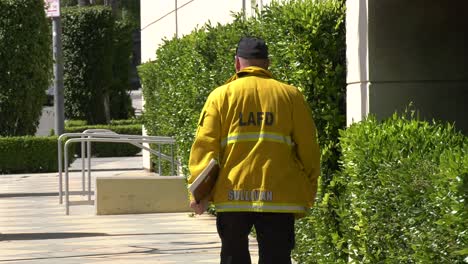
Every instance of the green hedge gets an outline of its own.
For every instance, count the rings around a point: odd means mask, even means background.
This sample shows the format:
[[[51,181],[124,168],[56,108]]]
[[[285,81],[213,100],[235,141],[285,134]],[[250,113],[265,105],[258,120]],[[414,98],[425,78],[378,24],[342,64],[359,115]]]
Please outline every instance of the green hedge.
[[[63,32],[62,40],[63,44],[64,70],[64,94],[66,102],[65,107],[65,114],[66,118],[87,120],[90,124],[106,123],[106,112],[104,106],[104,99],[109,95],[112,78],[113,33],[114,20],[110,9],[105,7],[73,7],[63,8],[62,14]]]
[[[291,1],[273,2],[254,18],[243,19],[242,15],[236,15],[234,22],[226,25],[207,25],[182,38],[168,40],[157,50],[156,61],[142,65],[139,70],[145,99],[144,123],[150,135],[166,135],[175,137],[178,145],[178,154],[182,159],[182,164],[187,164],[190,149],[201,109],[208,94],[216,87],[223,84],[234,72],[233,60],[237,43],[242,35],[252,35],[263,37],[269,45],[271,58],[271,71],[276,78],[296,86],[304,93],[311,107],[318,130],[321,149],[322,171],[321,184],[317,204],[326,198],[322,194],[337,191],[330,183],[338,169],[338,160],[340,153],[338,146],[338,130],[345,128],[345,9],[342,1]],[[297,255],[307,252],[314,246],[314,251],[307,254],[320,259],[319,254],[325,254],[334,260],[347,257],[334,249],[334,234],[339,232],[340,221],[333,208],[325,208],[311,212],[311,216],[298,223]],[[316,238],[311,246],[311,238]]]
[[[51,32],[45,14],[43,1],[31,0],[0,0],[0,121],[0,136],[14,136],[31,135],[35,133],[41,115],[42,107],[46,99],[46,91],[51,81],[52,71]]]
[[[126,20],[119,20],[115,21],[110,8],[101,6],[92,6],[90,7],[74,7],[64,8],[63,17],[64,80],[66,105],[65,112],[67,118],[87,120],[91,124],[100,124],[107,123],[107,118],[114,119],[126,119],[135,115],[129,92],[130,88],[130,65],[132,50],[132,23]],[[105,107],[107,101],[109,108]]]
[[[0,137],[0,174],[19,173],[54,172],[58,171],[57,158],[57,136],[45,137],[38,137],[26,136],[24,137]],[[120,144],[116,143],[93,143],[93,156],[108,157],[133,156],[141,151],[139,148],[125,143]],[[129,125],[105,125],[65,127],[65,133],[81,132],[87,129],[109,129],[120,134],[142,135],[142,128],[141,124],[133,124]],[[74,143],[75,147],[72,146],[69,155],[69,164],[73,163],[74,155],[80,156],[81,152],[80,144]],[[128,120],[128,122],[136,122],[133,120]],[[125,123],[121,119],[120,122]],[[64,138],[63,142],[67,141]]]
[[[296,257],[300,263],[342,263],[350,261],[354,263],[461,263],[468,255],[468,202],[468,142],[467,137],[455,131],[452,126],[438,123],[431,124],[402,116],[395,115],[386,121],[378,122],[373,117],[352,126],[342,133],[340,142],[343,153],[341,160],[343,170],[340,176],[335,178],[332,183],[341,192],[326,194],[326,198],[314,211],[331,210],[336,212],[340,224],[337,232],[332,234],[332,242],[334,246],[325,251],[314,246],[323,239],[320,233],[315,238],[313,234],[307,242],[310,246],[309,250],[301,248]],[[309,226],[308,232],[313,232],[315,227]]]
[[[85,120],[68,120],[66,121],[65,122],[65,127],[69,128],[74,127],[84,126],[88,125],[88,122]]]
[[[340,198],[343,204],[340,214],[343,215],[343,232],[342,239],[348,243],[349,258],[362,263],[377,263],[389,260],[395,263],[461,263],[464,257],[458,252],[464,248],[467,257],[468,241],[468,212],[466,206],[468,175],[468,138],[456,132],[452,126],[412,120],[395,115],[381,124],[373,118],[352,126],[342,134],[341,141],[343,152],[343,177],[337,179],[337,184],[343,185],[345,189]]]
[[[318,127],[322,152],[324,182],[328,183],[332,176],[332,172],[337,169],[338,150],[336,146],[339,129],[345,126],[344,98],[345,84],[345,56],[344,9],[341,1],[286,1],[281,4],[274,2],[255,18],[244,19],[240,14],[236,15],[234,22],[226,25],[213,25],[208,24],[186,36],[165,41],[157,51],[156,61],[144,65],[139,68],[145,100],[144,122],[149,134],[173,136],[177,139],[179,154],[183,164],[187,164],[190,149],[200,111],[207,96],[213,89],[222,84],[234,73],[233,59],[237,43],[242,35],[256,35],[264,38],[269,45],[272,62],[271,70],[277,78],[296,86],[303,91],[312,107],[313,113]]]
[[[134,125],[138,124],[140,125],[144,123],[140,117],[134,117],[136,118],[126,119],[120,119],[112,120],[110,121],[110,125],[116,126],[127,125]],[[65,122],[65,127],[69,128],[73,127],[86,126],[88,125],[88,122],[85,120],[68,120],[66,121]]]
[[[113,31],[113,49],[112,80],[109,96],[110,104],[110,117],[113,119],[127,119],[135,115],[129,91],[130,89],[131,60],[133,45],[132,32],[133,26],[129,20],[120,20],[115,22]]]
[[[57,151],[57,137],[38,137],[26,136],[24,137],[0,137],[0,174],[17,173],[28,173],[51,172],[58,172]],[[73,160],[72,153],[70,155],[69,163],[71,164]]]
[[[92,155],[98,157],[114,157],[133,156],[139,153],[141,149],[130,144],[126,143],[96,143],[92,142]],[[142,124],[132,124],[130,125],[93,125],[83,126],[69,127],[65,127],[65,133],[80,133],[88,129],[106,129],[111,130],[119,134],[142,135]],[[75,153],[79,156],[81,156],[81,145],[77,144],[75,149]]]
[[[142,121],[141,117],[134,117],[136,118],[126,119],[122,119],[112,120],[110,121],[110,125],[118,126],[119,125],[135,125],[137,124],[142,125],[143,123],[143,119]]]

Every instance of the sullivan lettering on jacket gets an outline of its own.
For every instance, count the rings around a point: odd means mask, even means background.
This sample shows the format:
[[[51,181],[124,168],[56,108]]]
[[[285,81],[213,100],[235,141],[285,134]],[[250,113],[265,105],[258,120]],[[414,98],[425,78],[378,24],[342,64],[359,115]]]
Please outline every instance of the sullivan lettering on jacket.
[[[273,192],[271,191],[249,190],[230,190],[228,193],[228,200],[231,201],[272,201],[273,199]]]
[[[273,125],[274,119],[274,114],[271,112],[250,112],[244,116],[244,113],[240,112],[239,115],[239,126],[260,126],[263,124],[269,126]]]

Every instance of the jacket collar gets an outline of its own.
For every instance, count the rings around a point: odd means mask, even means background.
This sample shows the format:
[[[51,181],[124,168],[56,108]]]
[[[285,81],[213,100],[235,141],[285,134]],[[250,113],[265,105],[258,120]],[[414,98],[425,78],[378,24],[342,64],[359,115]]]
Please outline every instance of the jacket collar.
[[[251,66],[244,68],[238,72],[228,79],[225,83],[226,84],[243,77],[248,76],[255,76],[269,78],[273,78],[273,77],[270,71],[267,70],[260,67],[254,66]]]

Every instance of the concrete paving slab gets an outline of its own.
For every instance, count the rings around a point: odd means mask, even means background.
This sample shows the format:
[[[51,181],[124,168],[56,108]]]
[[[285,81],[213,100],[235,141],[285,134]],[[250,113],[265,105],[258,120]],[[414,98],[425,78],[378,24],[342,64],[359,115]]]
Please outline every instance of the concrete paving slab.
[[[189,213],[96,216],[92,212],[94,206],[76,206],[82,210],[73,210],[71,215],[65,217],[62,205],[58,204],[56,197],[48,196],[41,197],[20,197],[0,198],[0,263],[100,263],[219,263],[220,244],[215,225],[215,218],[209,215],[193,216]],[[252,247],[257,246],[252,238]],[[254,255],[257,250],[253,249]]]
[[[209,215],[194,216],[190,213],[170,213],[97,216],[93,205],[71,206],[70,215],[65,215],[65,207],[58,202],[58,173],[0,175],[0,263],[68,264],[83,263],[219,263],[220,241],[216,231],[215,218]],[[70,191],[79,191],[82,187],[80,171],[70,172]],[[141,170],[128,171],[116,170],[92,171],[92,178],[102,175],[116,175],[124,173],[142,173]],[[257,262],[257,247],[255,239],[251,239],[252,261]],[[71,200],[86,200],[88,196],[72,195]],[[108,164],[119,160],[108,159]],[[94,190],[94,179],[92,185]]]

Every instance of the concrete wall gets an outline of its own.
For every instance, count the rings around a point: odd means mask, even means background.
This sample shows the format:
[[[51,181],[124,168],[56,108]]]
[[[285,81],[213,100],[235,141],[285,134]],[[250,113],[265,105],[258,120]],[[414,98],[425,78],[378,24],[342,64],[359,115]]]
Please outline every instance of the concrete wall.
[[[395,110],[402,110],[412,101],[421,117],[428,120],[437,119],[456,122],[457,127],[468,133],[468,62],[468,38],[464,37],[468,34],[468,1],[415,0],[411,1],[399,0],[347,0],[347,19],[348,99],[347,120],[349,124],[353,121],[358,121],[370,112],[381,118],[389,117]]]
[[[55,114],[54,107],[52,106],[45,106],[47,107],[43,107],[41,116],[38,127],[36,131],[36,136],[49,136],[52,129],[54,129],[55,123]]]
[[[155,59],[155,53],[157,48],[163,43],[162,39],[166,38],[171,39],[175,36],[181,37],[193,31],[196,27],[200,27],[209,21],[213,24],[219,23],[224,24],[231,22],[232,18],[231,12],[242,12],[244,5],[247,15],[252,14],[252,8],[256,5],[265,5],[271,2],[271,0],[259,0],[255,1],[247,0],[176,0],[141,0],[140,9],[141,7],[141,19],[142,63]]]

